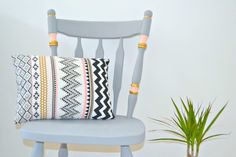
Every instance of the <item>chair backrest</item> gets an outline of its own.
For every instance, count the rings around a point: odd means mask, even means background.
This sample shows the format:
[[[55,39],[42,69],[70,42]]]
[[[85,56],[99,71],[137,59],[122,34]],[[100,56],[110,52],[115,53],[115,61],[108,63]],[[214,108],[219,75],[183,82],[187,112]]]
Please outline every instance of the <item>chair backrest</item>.
[[[57,48],[58,44],[57,37],[57,32],[68,36],[77,38],[77,45],[75,49],[75,57],[83,57],[83,50],[81,42],[81,38],[99,39],[99,43],[96,52],[96,58],[104,58],[103,39],[120,39],[118,48],[116,53],[113,82],[113,110],[114,114],[116,114],[118,99],[121,88],[122,83],[123,69],[124,56],[123,39],[140,35],[140,40],[138,44],[138,53],[133,73],[131,87],[129,94],[128,103],[128,107],[127,116],[132,117],[136,102],[137,102],[137,96],[139,88],[139,84],[141,79],[143,63],[144,52],[147,46],[146,43],[149,35],[151,23],[152,13],[151,11],[145,11],[143,19],[140,20],[116,22],[104,22],[78,21],[61,19],[57,19],[55,10],[51,9],[48,12],[48,31],[50,39],[49,45],[51,48],[52,55],[57,55]]]

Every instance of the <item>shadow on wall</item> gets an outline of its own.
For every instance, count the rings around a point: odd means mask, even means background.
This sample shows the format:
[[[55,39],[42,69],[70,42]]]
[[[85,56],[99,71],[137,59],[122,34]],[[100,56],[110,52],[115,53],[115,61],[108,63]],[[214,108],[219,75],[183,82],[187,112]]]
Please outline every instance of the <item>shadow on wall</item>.
[[[4,105],[5,112],[0,114],[0,119],[5,121],[0,121],[4,129],[0,129],[0,145],[4,148],[2,148],[4,156],[13,156],[17,153],[20,157],[27,153],[21,151],[23,146],[19,131],[20,127],[17,127],[14,125],[13,118],[15,115],[16,91],[15,78],[14,71],[11,58],[11,55],[17,54],[17,53],[49,55],[50,54],[50,50],[48,46],[47,26],[47,19],[41,19],[45,21],[40,22],[38,28],[30,25],[26,22],[18,19],[16,19],[7,15],[0,15],[1,22],[0,37],[1,44],[0,49],[1,56],[0,61],[1,65],[0,68],[0,72],[5,74],[0,77],[0,86],[3,88],[0,88],[0,99]],[[69,145],[69,151],[100,152],[105,152],[109,153],[116,152],[120,152],[120,147],[116,146],[109,147],[93,145]],[[58,150],[60,144],[47,143],[45,146],[46,149]],[[28,147],[32,148],[34,143],[33,141],[23,140],[23,144]],[[132,146],[132,150],[135,151],[140,149],[144,146],[142,144]],[[12,152],[10,146],[8,145],[12,145],[16,150]],[[8,90],[6,93],[6,87]],[[3,132],[9,132],[6,134]],[[22,145],[22,148],[18,146]]]
[[[0,96],[1,104],[4,109],[0,115],[0,125],[1,123],[0,132],[0,138],[1,154],[6,157],[15,156],[28,156],[27,148],[22,144],[22,140],[19,133],[19,129],[16,129],[14,122],[16,98],[16,85],[15,80],[14,69],[12,63],[11,55],[18,53],[30,53],[34,54],[40,51],[45,53],[49,52],[47,45],[47,33],[42,29],[37,29],[37,27],[34,27],[25,22],[28,19],[17,19],[10,16],[6,14],[0,14],[1,23],[0,28],[0,70],[1,74],[0,81]],[[11,149],[14,148],[14,151]]]

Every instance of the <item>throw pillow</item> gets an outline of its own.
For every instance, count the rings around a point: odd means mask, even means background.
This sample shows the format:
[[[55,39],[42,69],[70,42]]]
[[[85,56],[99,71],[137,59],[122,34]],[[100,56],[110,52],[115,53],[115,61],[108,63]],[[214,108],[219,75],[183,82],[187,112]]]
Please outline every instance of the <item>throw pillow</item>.
[[[108,88],[108,69],[109,59],[104,59],[72,58],[52,56],[39,56],[23,55],[22,54],[13,56],[16,76],[17,88],[17,105],[15,122],[20,123],[33,120],[48,119],[113,119],[114,115],[112,112],[110,96]]]

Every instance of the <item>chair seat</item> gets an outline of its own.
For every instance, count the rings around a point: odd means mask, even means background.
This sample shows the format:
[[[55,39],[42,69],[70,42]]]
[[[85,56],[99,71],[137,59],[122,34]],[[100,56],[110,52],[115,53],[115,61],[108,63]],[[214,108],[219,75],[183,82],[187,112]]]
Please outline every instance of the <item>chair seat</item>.
[[[65,143],[72,144],[88,144],[111,145],[123,145],[138,144],[144,141],[145,135],[145,127],[142,121],[134,118],[128,118],[124,116],[116,116],[116,118],[111,120],[46,120],[32,121],[25,124],[21,129],[21,134],[24,139],[45,142]]]

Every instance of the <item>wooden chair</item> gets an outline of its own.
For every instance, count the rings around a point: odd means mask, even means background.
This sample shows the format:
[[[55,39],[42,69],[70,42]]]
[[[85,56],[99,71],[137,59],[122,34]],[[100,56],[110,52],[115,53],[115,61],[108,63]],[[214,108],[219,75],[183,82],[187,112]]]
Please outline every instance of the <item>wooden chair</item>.
[[[33,150],[32,157],[42,157],[44,153],[44,143],[49,142],[60,143],[59,157],[67,157],[68,153],[67,144],[88,144],[112,146],[117,145],[121,147],[121,157],[132,157],[132,153],[130,149],[130,145],[142,143],[145,138],[145,126],[141,121],[132,117],[137,98],[142,71],[144,53],[147,46],[146,43],[149,35],[151,23],[152,13],[151,11],[145,11],[143,19],[141,20],[118,22],[99,22],[77,21],[58,19],[57,20],[55,11],[51,9],[48,12],[48,30],[50,38],[49,45],[51,49],[52,55],[57,55],[57,48],[58,44],[57,37],[57,32],[68,36],[77,38],[77,44],[75,52],[75,57],[83,57],[83,51],[81,43],[81,38],[87,38],[98,39],[99,41],[98,47],[96,51],[96,57],[100,58],[104,57],[103,45],[102,44],[103,39],[120,39],[118,48],[116,52],[113,85],[113,111],[116,116],[116,118],[112,120],[59,120],[51,121],[53,120],[32,121],[25,124],[21,129],[21,134],[23,139],[32,140],[36,142]],[[128,102],[128,108],[127,115],[125,116],[116,115],[117,105],[119,93],[121,88],[122,80],[123,62],[124,58],[123,39],[135,36],[140,35],[140,40],[138,44],[138,52],[135,67],[133,73],[131,88],[129,93]]]

